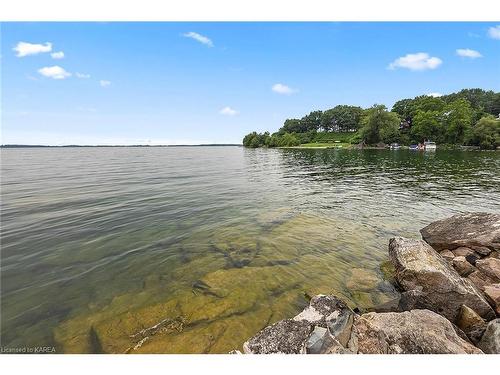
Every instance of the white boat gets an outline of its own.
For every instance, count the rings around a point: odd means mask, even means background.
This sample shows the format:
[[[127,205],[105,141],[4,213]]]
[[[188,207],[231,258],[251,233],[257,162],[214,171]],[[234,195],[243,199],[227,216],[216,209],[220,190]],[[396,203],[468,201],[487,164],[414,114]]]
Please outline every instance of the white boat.
[[[424,149],[427,150],[433,151],[436,150],[437,146],[436,146],[435,142],[424,142]]]
[[[395,150],[399,149],[402,147],[397,143],[393,143],[390,145],[390,149]]]

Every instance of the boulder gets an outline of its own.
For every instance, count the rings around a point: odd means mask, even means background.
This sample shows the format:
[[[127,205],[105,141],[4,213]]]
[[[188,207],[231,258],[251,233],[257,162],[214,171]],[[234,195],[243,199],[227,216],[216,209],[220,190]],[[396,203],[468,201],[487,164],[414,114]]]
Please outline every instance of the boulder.
[[[457,321],[457,325],[467,336],[474,344],[477,344],[481,338],[486,328],[486,323],[475,311],[464,305],[462,305],[459,314]]]
[[[455,257],[455,254],[449,250],[444,250],[440,252],[440,254],[445,260],[450,261]]]
[[[476,270],[476,268],[468,262],[464,256],[460,256],[453,258],[452,262],[453,268],[457,271],[460,276],[465,277],[467,276]]]
[[[474,251],[484,257],[485,256],[489,255],[492,251],[493,250],[485,246],[473,246]]]
[[[402,293],[400,298],[398,307],[398,311],[407,311],[417,309],[426,309],[426,305],[427,306],[431,305],[431,301],[427,300],[426,293],[418,290],[410,290]]]
[[[500,316],[500,283],[496,283],[498,284],[494,284],[486,286],[485,285],[484,292],[486,298],[494,308],[497,315],[498,316]]]
[[[475,253],[473,254],[472,254],[465,256],[466,259],[470,264],[475,265],[477,261],[478,260],[482,258],[476,253]]]
[[[500,259],[495,258],[491,257],[492,258],[481,259],[483,260],[478,260],[476,263],[476,267],[485,274],[489,277],[497,282],[500,282]]]
[[[329,333],[343,346],[346,347],[350,338],[354,315],[354,312],[341,300],[335,296],[317,295],[310,300],[310,305],[292,319],[296,321],[305,321],[310,324],[328,329]]]
[[[491,258],[489,257],[499,259],[500,257],[500,255],[498,251],[493,251],[486,257]]]
[[[440,314],[455,323],[461,306],[466,305],[473,309],[482,317],[488,320],[495,318],[495,314],[488,303],[471,281],[463,278],[437,253],[425,242],[421,240],[408,239],[396,236],[389,241],[389,255],[396,268],[396,279],[405,291],[417,291],[412,296],[417,304]]]
[[[459,247],[453,250],[452,251],[455,256],[463,256],[465,257],[469,255],[476,255],[476,254],[473,250],[466,247]]]
[[[495,319],[488,323],[488,325],[479,343],[478,342],[478,347],[482,349],[484,353],[493,354],[500,354],[500,319]]]
[[[500,250],[500,215],[496,214],[478,212],[480,213],[468,213],[455,215],[449,218],[437,221],[432,223],[420,230],[423,239],[435,249],[439,251],[446,249],[452,250],[456,248],[464,246],[478,251],[485,252],[485,248],[492,250]]]
[[[353,331],[357,341],[357,352],[364,354],[435,354],[446,353],[450,354],[457,353],[482,353],[481,351],[457,335],[452,324],[443,317],[429,310],[413,310],[399,313],[368,313],[355,320]]]
[[[259,333],[243,344],[243,351],[247,354],[270,354],[274,353],[289,354],[306,354],[306,345],[311,333],[314,328],[308,321],[287,319],[278,322],[261,330]]]
[[[327,328],[316,326],[306,343],[306,354],[332,354],[336,353],[339,354],[347,352],[342,345],[332,336]]]
[[[484,292],[486,286],[491,285],[495,283],[495,280],[489,277],[489,276],[478,270],[476,270],[467,276],[467,279],[471,281],[474,285],[482,291]]]

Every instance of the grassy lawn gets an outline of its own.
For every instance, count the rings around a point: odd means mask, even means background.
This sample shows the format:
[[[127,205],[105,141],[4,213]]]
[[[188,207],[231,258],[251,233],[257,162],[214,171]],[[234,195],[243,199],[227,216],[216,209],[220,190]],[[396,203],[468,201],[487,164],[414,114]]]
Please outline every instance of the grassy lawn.
[[[317,132],[314,138],[314,142],[317,143],[334,143],[338,141],[342,143],[350,143],[351,138],[357,133],[347,133],[325,132]]]
[[[305,148],[347,148],[351,146],[350,143],[333,143],[315,142],[311,142],[313,143],[308,143],[302,144],[298,147]]]

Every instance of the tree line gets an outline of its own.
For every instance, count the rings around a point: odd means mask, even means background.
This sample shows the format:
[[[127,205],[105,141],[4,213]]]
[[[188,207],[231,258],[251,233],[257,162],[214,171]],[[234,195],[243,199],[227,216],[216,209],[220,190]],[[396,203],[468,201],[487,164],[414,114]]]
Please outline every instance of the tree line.
[[[465,89],[458,92],[438,97],[424,95],[409,99],[403,99],[396,102],[390,112],[385,105],[376,104],[369,108],[364,109],[358,106],[342,105],[323,111],[316,110],[299,119],[286,119],[282,127],[274,134],[253,132],[244,136],[243,145],[247,147],[288,147],[328,139],[328,134],[337,133],[351,134],[348,139],[350,143],[364,143],[368,145],[383,143],[399,143],[405,145],[420,143],[429,140],[439,144],[462,145],[472,145],[487,149],[494,149],[500,146],[500,93],[478,89]]]

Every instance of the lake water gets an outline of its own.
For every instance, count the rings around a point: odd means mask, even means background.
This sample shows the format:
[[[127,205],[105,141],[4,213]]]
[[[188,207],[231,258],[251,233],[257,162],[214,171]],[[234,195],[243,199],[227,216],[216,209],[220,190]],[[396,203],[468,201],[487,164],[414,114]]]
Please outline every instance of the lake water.
[[[223,353],[237,347],[266,325],[297,313],[307,304],[307,294],[335,293],[361,309],[369,309],[397,298],[397,294],[379,267],[387,258],[388,239],[395,235],[419,237],[418,230],[432,221],[463,211],[500,212],[500,153],[447,151],[427,152],[376,150],[316,150],[246,149],[239,147],[186,147],[124,148],[30,148],[1,150],[1,346],[54,346],[58,352],[100,352]]]

